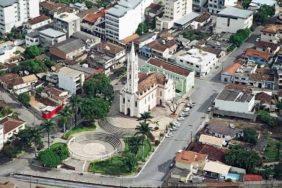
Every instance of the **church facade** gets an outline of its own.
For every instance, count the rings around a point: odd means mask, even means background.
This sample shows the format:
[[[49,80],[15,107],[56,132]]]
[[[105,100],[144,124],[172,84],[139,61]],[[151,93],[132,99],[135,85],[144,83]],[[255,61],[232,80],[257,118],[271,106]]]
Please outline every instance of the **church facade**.
[[[138,58],[136,54],[134,49],[134,45],[132,45],[131,51],[128,55],[127,64],[127,82],[124,88],[120,92],[120,112],[131,117],[140,117],[140,114],[149,111],[158,105],[163,105],[169,100],[173,99],[175,96],[175,87],[172,79],[167,79],[165,75],[158,73],[139,73],[138,68]]]

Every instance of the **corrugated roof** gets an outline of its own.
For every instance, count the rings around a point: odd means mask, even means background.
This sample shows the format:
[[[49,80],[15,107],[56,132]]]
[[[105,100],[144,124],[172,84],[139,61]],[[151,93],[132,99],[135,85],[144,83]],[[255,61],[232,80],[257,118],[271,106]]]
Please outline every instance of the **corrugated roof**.
[[[224,138],[220,138],[208,135],[202,134],[201,134],[199,139],[199,143],[200,142],[204,144],[214,145],[215,146],[222,147],[225,142]]]
[[[231,166],[226,165],[222,163],[212,161],[208,161],[205,165],[203,170],[206,171],[215,173],[226,176],[228,173],[231,167]]]
[[[238,8],[233,7],[229,6],[231,7],[227,7],[222,10],[217,14],[220,16],[229,16],[233,17],[242,18],[244,19],[249,17],[249,16],[253,14],[253,12],[249,10],[246,10]]]

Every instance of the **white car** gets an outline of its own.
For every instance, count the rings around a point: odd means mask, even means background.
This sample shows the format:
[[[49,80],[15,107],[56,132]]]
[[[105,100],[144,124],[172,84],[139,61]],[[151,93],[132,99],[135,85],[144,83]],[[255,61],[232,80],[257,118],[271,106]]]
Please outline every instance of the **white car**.
[[[183,117],[180,117],[176,120],[181,121],[185,120],[184,119]]]
[[[172,133],[171,134],[170,132],[166,134],[165,137],[168,138],[172,137],[173,136]]]
[[[187,107],[182,111],[186,112],[190,111],[190,107]]]
[[[189,113],[185,112],[181,112],[180,116],[182,117],[186,117],[190,115]]]
[[[172,122],[173,125],[180,125],[180,123],[176,121]]]

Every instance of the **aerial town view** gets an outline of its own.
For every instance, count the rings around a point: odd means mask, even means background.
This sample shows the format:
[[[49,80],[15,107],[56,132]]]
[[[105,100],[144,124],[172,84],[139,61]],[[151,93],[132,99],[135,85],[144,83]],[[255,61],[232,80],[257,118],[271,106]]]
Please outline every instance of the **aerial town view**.
[[[0,0],[0,188],[51,188],[162,187],[201,187],[216,188],[220,187],[241,188],[282,188],[282,0]]]

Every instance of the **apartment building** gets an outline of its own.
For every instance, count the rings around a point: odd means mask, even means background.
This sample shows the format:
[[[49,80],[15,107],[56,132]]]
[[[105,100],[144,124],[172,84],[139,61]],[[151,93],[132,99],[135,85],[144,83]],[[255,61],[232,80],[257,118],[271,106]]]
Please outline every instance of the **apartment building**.
[[[154,1],[152,0],[120,0],[118,3],[107,11],[105,17],[105,30],[106,38],[115,41],[119,41],[135,33],[136,29],[137,29],[139,24],[145,20],[145,9]]]
[[[180,19],[184,16],[192,12],[192,1],[190,0],[165,0],[165,5],[164,14],[162,18],[157,17],[156,23],[156,27],[158,30],[169,29],[173,27],[175,21]]]
[[[222,10],[217,14],[215,32],[218,33],[226,32],[231,33],[235,33],[239,30],[242,29],[251,28],[253,21],[253,12],[248,10],[245,10],[233,7],[228,7]]]
[[[60,69],[58,73],[58,87],[68,91],[72,94],[76,94],[77,91],[81,89],[85,80],[85,76],[82,72],[72,69],[68,67],[64,67]]]
[[[76,32],[80,31],[80,17],[73,13],[64,12],[64,13],[59,14],[54,16],[54,28],[62,31],[66,33],[67,33],[67,37],[69,37],[73,35]]]
[[[39,0],[1,0],[0,3],[0,32],[2,35],[8,33],[15,27],[19,27],[23,25],[23,23],[28,21],[28,20],[39,16]]]
[[[208,11],[215,14],[219,12],[226,7],[235,6],[237,4],[237,0],[208,0]]]
[[[280,24],[269,24],[271,25],[266,25],[261,31],[261,41],[274,43],[275,44],[279,44],[280,40],[281,42],[282,36],[282,25]]]

